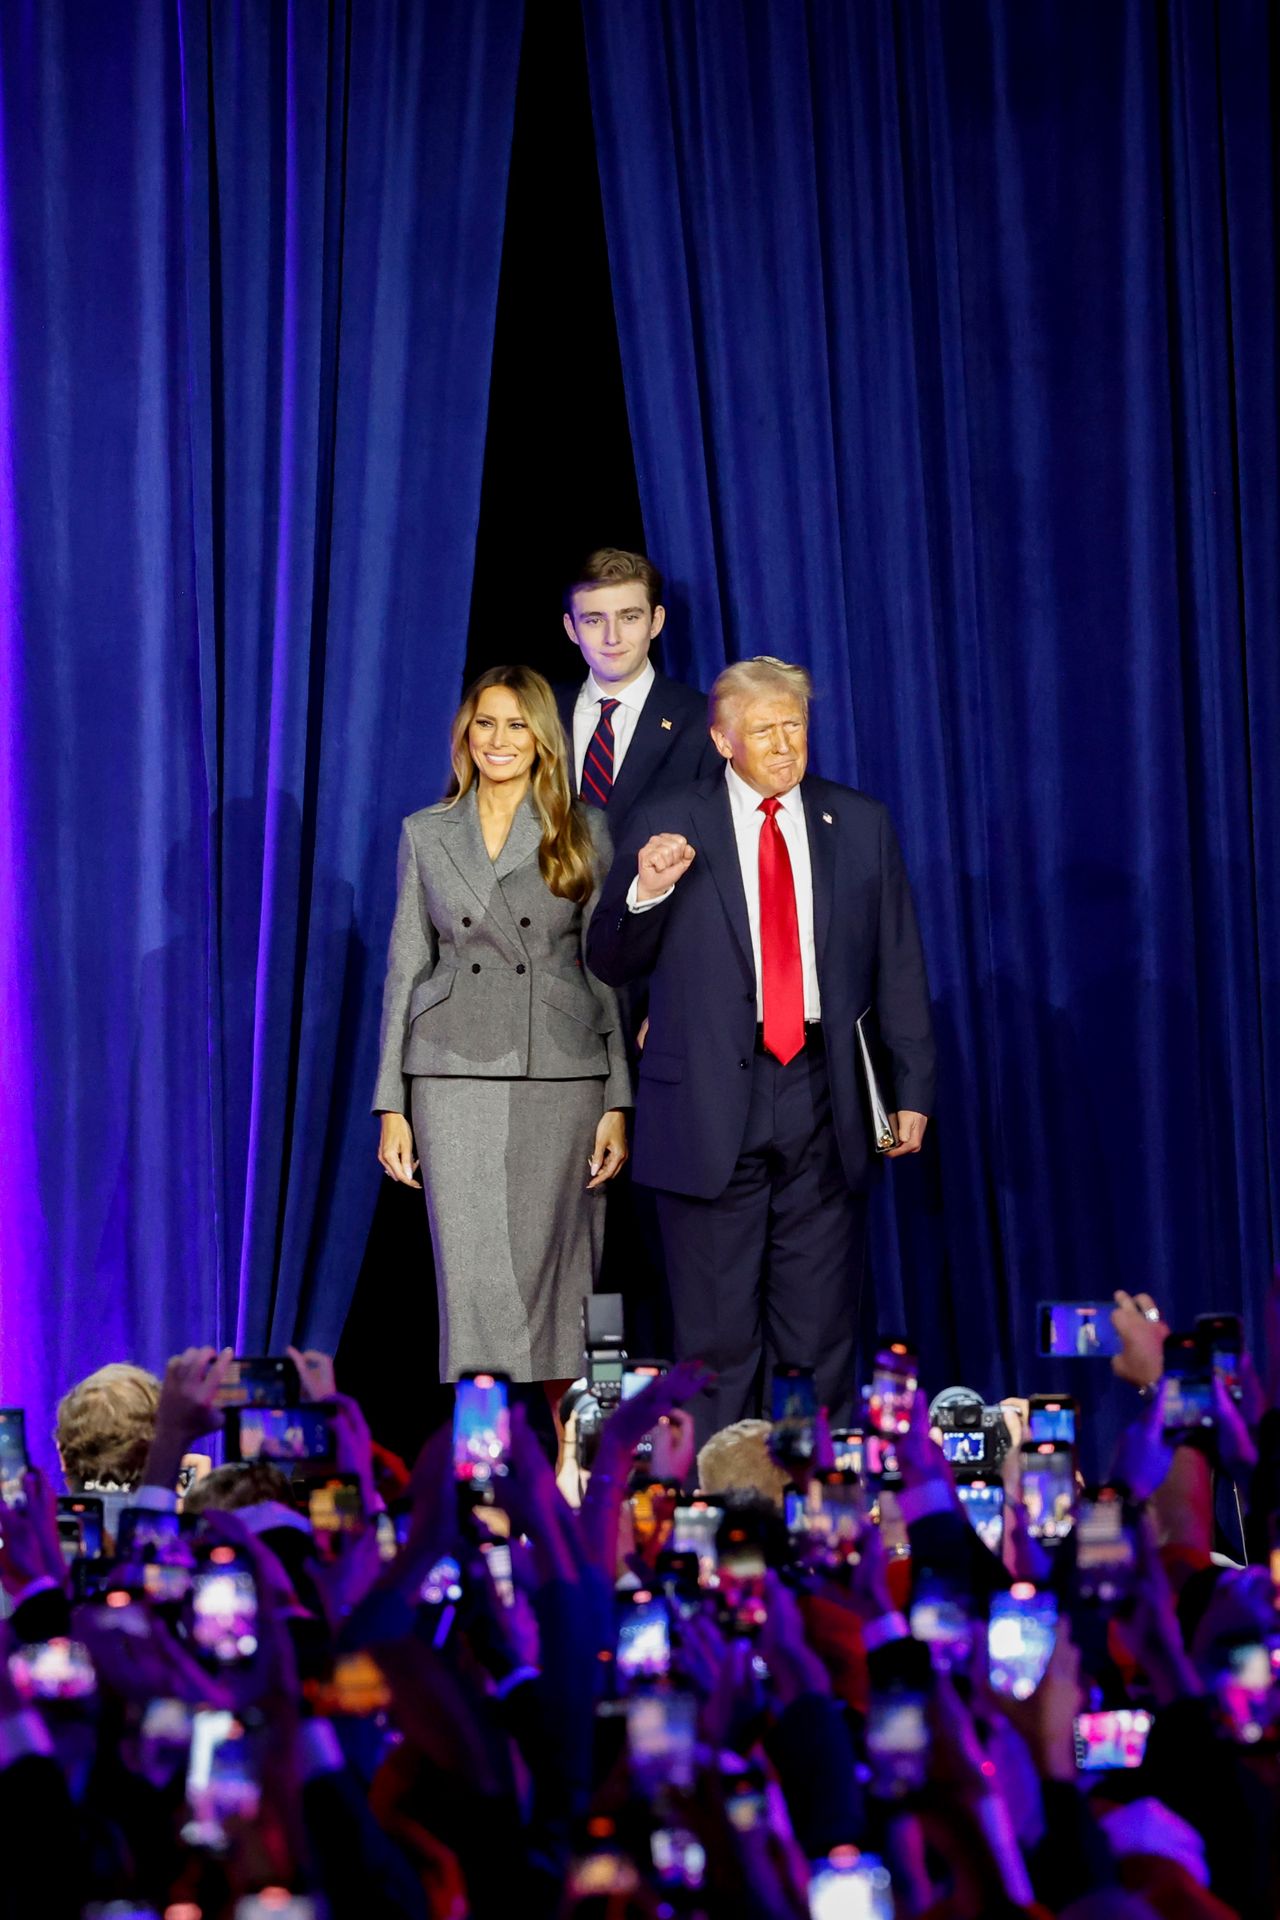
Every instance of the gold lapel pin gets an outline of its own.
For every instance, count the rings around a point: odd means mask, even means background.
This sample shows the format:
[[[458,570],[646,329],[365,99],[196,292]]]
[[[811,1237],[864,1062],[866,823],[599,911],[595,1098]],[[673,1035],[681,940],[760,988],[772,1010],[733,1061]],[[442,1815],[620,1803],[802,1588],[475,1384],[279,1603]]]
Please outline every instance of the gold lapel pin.
[[[833,824],[833,816],[829,813],[824,812],[822,816],[824,823],[829,824]]]
[[[672,726],[672,722],[668,718],[663,718],[660,723],[663,730],[671,730]]]

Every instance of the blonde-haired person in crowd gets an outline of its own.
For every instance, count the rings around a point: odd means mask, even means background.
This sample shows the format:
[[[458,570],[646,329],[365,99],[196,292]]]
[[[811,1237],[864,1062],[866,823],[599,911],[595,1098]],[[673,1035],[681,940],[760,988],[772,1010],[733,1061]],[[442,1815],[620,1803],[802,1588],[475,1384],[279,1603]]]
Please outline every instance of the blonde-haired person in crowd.
[[[625,1116],[632,1094],[616,996],[585,967],[584,932],[611,850],[603,818],[572,798],[563,736],[550,685],[533,670],[518,666],[490,668],[467,691],[451,728],[453,780],[445,800],[407,817],[401,833],[398,895],[385,984],[379,1069],[373,1107],[382,1117],[378,1160],[391,1179],[425,1189],[440,1299],[442,1379],[473,1369],[501,1369],[520,1381],[542,1381],[554,1402],[579,1369],[581,1296],[592,1291],[602,1247],[605,1187],[627,1159]]]

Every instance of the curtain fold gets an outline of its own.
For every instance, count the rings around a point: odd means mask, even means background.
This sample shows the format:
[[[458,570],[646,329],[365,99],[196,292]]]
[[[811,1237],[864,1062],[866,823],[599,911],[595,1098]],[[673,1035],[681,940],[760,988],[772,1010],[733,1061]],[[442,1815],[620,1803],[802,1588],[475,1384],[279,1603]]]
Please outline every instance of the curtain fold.
[[[89,1366],[124,1355],[153,1366],[192,1340],[276,1350],[294,1335],[335,1345],[366,1239],[378,1179],[367,1106],[399,818],[441,790],[444,736],[464,658],[522,12],[521,0],[432,0],[429,5],[186,0],[141,9],[21,0],[0,12],[0,428],[0,883],[5,883],[0,1139],[7,1146],[0,1248],[0,1398],[39,1409]]]
[[[770,651],[803,661],[816,675],[816,765],[887,800],[898,823],[922,913],[942,1056],[939,1113],[922,1163],[896,1168],[875,1228],[879,1321],[921,1341],[931,1382],[960,1377],[988,1391],[1034,1381],[1034,1302],[1148,1286],[1177,1323],[1210,1306],[1245,1307],[1256,1340],[1276,1245],[1280,1030],[1277,943],[1277,424],[1276,19],[1264,5],[947,6],[936,0],[817,0],[787,8],[749,0],[583,0],[602,186],[637,470],[651,550],[676,583],[677,647],[704,683],[727,658]]]

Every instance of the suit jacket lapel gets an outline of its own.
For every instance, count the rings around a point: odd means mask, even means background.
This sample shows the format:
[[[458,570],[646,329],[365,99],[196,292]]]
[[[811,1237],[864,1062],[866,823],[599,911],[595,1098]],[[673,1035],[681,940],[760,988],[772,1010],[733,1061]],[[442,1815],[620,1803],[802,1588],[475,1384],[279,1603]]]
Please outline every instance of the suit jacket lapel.
[[[440,817],[444,831],[440,838],[449,857],[503,937],[507,939],[515,952],[522,955],[524,950],[514,918],[503,893],[497,864],[490,860],[479,821],[476,791],[474,787],[454,807]],[[500,858],[508,854],[517,835],[528,830],[521,825],[534,810],[527,800],[518,811]]]
[[[825,803],[826,797],[814,782],[803,782],[801,787],[810,855],[812,877],[815,955],[820,970],[831,919],[834,894],[838,817],[833,806]]]
[[[657,675],[641,709],[620,770],[614,783],[613,796],[620,795],[623,806],[631,804],[633,794],[638,794],[645,786],[677,736],[675,723],[667,730],[662,725],[664,717],[662,700],[663,678]]]
[[[723,777],[716,775],[694,800],[691,810],[695,826],[698,857],[706,861],[719,892],[730,927],[738,944],[751,979],[756,979],[747,908],[727,786]]]
[[[531,797],[525,799],[514,818],[506,841],[493,864],[494,874],[500,882],[529,860],[540,846],[542,833],[541,822]]]

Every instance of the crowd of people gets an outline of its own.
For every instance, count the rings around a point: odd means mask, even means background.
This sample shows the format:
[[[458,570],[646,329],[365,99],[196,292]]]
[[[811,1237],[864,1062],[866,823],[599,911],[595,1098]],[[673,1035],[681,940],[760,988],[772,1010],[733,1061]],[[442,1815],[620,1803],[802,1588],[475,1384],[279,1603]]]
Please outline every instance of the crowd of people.
[[[826,1920],[887,1916],[1260,1916],[1276,1913],[1280,1625],[1268,1557],[1280,1451],[1272,1365],[1215,1368],[1191,1426],[1187,1369],[1166,1372],[1168,1330],[1146,1295],[1120,1296],[1114,1392],[1134,1401],[1104,1487],[1081,1486],[1072,1450],[1065,1508],[1028,1495],[1043,1453],[1070,1450],[1065,1398],[1036,1449],[1033,1402],[1012,1399],[968,1417],[899,1370],[891,1393],[873,1375],[861,1431],[833,1433],[794,1396],[778,1422],[741,1421],[697,1446],[689,1407],[709,1383],[698,1362],[644,1369],[629,1398],[589,1375],[568,1394],[558,1460],[499,1378],[463,1379],[454,1422],[429,1438],[411,1472],[381,1450],[323,1354],[253,1366],[203,1348],[173,1358],[163,1379],[112,1365],[69,1391],[58,1413],[62,1496],[35,1470],[5,1482],[0,1570],[8,1606],[0,1675],[0,1912],[27,1920],[192,1920],[668,1914]],[[971,1497],[980,1450],[1004,1514],[996,1529]]]

